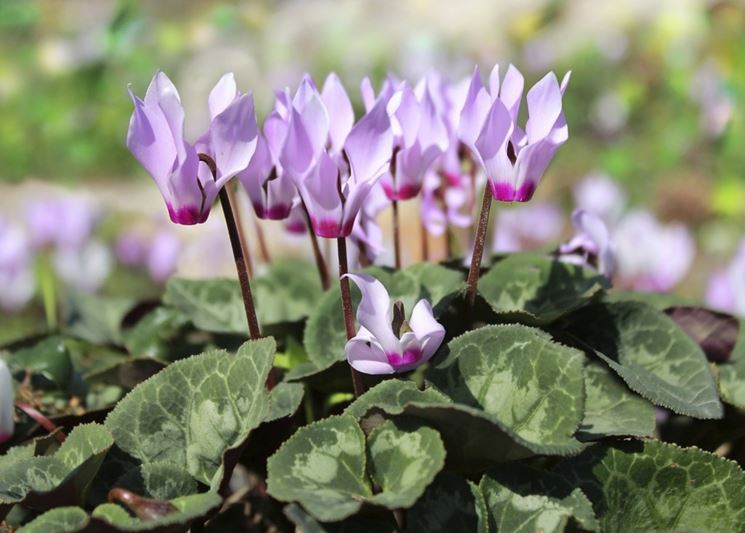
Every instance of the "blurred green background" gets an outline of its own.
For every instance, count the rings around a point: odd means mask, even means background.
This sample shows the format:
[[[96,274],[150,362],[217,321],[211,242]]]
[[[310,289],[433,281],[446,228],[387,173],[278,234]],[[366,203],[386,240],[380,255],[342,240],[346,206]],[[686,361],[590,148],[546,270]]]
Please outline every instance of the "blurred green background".
[[[125,91],[129,82],[141,94],[156,68],[165,69],[180,88],[189,112],[187,127],[193,137],[207,121],[202,98],[223,71],[235,71],[241,88],[255,91],[259,113],[267,111],[273,89],[295,84],[306,69],[319,78],[332,69],[338,72],[356,99],[359,80],[368,73],[378,80],[389,70],[413,80],[435,66],[455,77],[466,75],[474,61],[489,69],[492,64],[514,62],[534,80],[548,69],[575,72],[565,101],[572,139],[558,155],[548,189],[566,190],[565,186],[592,170],[603,170],[628,187],[632,200],[657,206],[664,216],[690,218],[742,214],[745,205],[742,172],[745,167],[745,121],[740,103],[745,99],[745,9],[744,3],[682,0],[602,2],[567,0],[425,2],[420,0],[321,0],[234,2],[215,1],[53,0],[2,0],[0,10],[0,180],[15,182],[31,177],[68,183],[101,180],[141,179],[143,174],[122,144],[131,107]]]

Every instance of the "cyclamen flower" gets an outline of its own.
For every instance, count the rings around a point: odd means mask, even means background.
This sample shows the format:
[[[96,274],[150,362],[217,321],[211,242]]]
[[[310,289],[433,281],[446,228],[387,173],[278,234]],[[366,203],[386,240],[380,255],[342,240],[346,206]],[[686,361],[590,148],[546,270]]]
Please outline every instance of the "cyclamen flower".
[[[693,237],[685,226],[681,224],[661,225],[650,212],[639,210],[628,213],[621,221],[613,233],[617,260],[618,284],[622,287],[641,291],[664,292],[671,289],[681,281],[691,267],[695,253],[695,247]]]
[[[618,184],[605,174],[599,173],[594,173],[587,176],[574,188],[573,193],[577,207],[600,217],[607,224],[613,224],[618,221],[624,209],[627,200],[625,192]]]
[[[33,296],[35,291],[35,278],[33,272],[33,268],[30,243],[27,237],[19,227],[0,221],[0,288],[0,308],[7,311],[15,311],[24,307]]]
[[[100,289],[108,277],[112,268],[112,259],[110,251],[104,243],[96,239],[92,239],[79,249],[57,249],[52,257],[55,271],[59,277],[66,285],[82,291],[92,293]]]
[[[386,173],[381,180],[382,187],[390,200],[405,200],[416,197],[421,189],[424,176],[436,159],[442,155],[448,146],[448,134],[445,124],[439,115],[429,87],[423,87],[421,96],[417,96],[413,90],[404,82],[390,98],[387,107],[394,133],[394,155],[391,164],[391,172]]]
[[[577,231],[576,235],[567,243],[560,246],[558,251],[560,259],[564,262],[592,267],[609,279],[613,277],[615,270],[615,253],[608,229],[601,218],[582,209],[576,209],[572,214],[572,222]]]
[[[532,249],[556,242],[561,236],[564,224],[562,211],[556,204],[549,202],[538,202],[507,209],[501,209],[497,214],[492,251],[496,253],[506,253]]]
[[[87,200],[76,196],[66,196],[59,198],[48,198],[35,200],[28,205],[26,211],[26,220],[33,245],[36,249],[48,246],[59,248],[77,249],[83,246],[92,234],[98,218],[98,214]]]
[[[348,362],[357,371],[368,374],[388,374],[412,370],[432,357],[443,341],[445,334],[444,327],[434,319],[430,303],[423,299],[416,304],[407,323],[404,317],[404,312],[402,302],[395,302],[392,317],[390,296],[381,282],[368,274],[346,274],[360,289],[362,296],[356,315],[361,327],[356,335],[346,343],[345,350]]]
[[[171,220],[175,223],[189,225],[204,222],[219,191],[228,180],[247,167],[256,147],[258,129],[256,123],[252,94],[239,94],[232,74],[224,75],[209,94],[210,127],[193,146],[183,139],[184,112],[177,89],[166,75],[159,71],[154,76],[143,100],[129,91],[135,108],[131,118],[127,138],[127,147],[154,179],[166,203]],[[209,169],[199,162],[198,153],[205,153],[215,161],[218,174],[213,178]]]
[[[0,358],[0,444],[7,442],[13,437],[14,431],[14,392],[12,378],[9,370],[4,360]]]
[[[705,299],[707,305],[716,309],[735,314],[745,317],[745,240],[743,240],[729,265],[724,269],[719,270],[712,274],[707,287]]]
[[[355,219],[367,195],[387,168],[392,153],[392,138],[390,122],[382,98],[347,134],[345,123],[333,115],[339,110],[325,104],[316,89],[306,80],[293,101],[289,129],[280,160],[285,171],[289,172],[308,210],[314,232],[321,237],[331,238],[348,237],[352,231]]]
[[[562,108],[562,97],[570,77],[570,72],[565,76],[560,85],[554,73],[549,73],[532,87],[527,94],[528,118],[524,131],[517,124],[524,83],[523,75],[511,64],[500,86],[499,68],[495,66],[489,78],[489,92],[483,85],[478,67],[474,71],[460,118],[458,132],[460,140],[468,147],[475,158],[485,170],[493,196],[497,201],[529,201],[556,151],[568,138],[568,129]]]

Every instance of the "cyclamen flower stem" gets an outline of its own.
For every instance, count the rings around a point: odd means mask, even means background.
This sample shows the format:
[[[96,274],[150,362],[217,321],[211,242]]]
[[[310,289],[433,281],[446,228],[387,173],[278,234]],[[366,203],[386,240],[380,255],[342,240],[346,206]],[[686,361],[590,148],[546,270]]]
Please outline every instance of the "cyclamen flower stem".
[[[348,273],[348,266],[346,242],[345,237],[337,237],[338,253],[339,275],[342,303],[342,307],[344,318],[346,332],[348,341],[355,336],[355,327],[352,307],[351,294],[349,280],[346,276]],[[350,366],[354,394],[356,398],[360,396],[364,393],[364,385],[360,373]]]
[[[420,231],[421,245],[422,261],[429,261],[429,251],[428,232],[423,220],[422,221],[420,217]]]
[[[16,401],[14,406],[38,423],[46,430],[50,433],[57,431],[55,437],[61,444],[66,440],[67,436],[64,432],[58,430],[58,426],[56,425],[43,414],[32,406],[22,402]]]
[[[262,259],[265,263],[271,263],[271,258],[266,241],[265,236],[263,229],[261,225],[261,220],[256,217],[255,222],[257,237],[259,244],[259,248],[261,253]]]
[[[469,309],[473,307],[476,295],[481,263],[483,254],[487,228],[489,219],[492,200],[492,195],[488,185],[484,190],[477,230],[471,262],[467,280],[466,302]]]
[[[401,248],[400,241],[399,218],[398,200],[392,200],[392,214],[393,222],[392,220],[395,261],[395,270],[401,270]]]
[[[310,216],[305,204],[301,199],[301,204],[303,211],[304,211],[314,257],[323,290],[325,291],[329,289],[331,284],[328,269],[319,245],[317,236],[313,230]]]
[[[239,279],[250,336],[251,339],[258,339],[262,336],[259,326],[251,291],[246,259],[243,252],[244,248],[240,235],[228,192],[223,186],[219,193],[219,197],[224,215]],[[213,159],[209,156],[205,154],[199,154],[199,160],[207,164],[214,178],[216,176],[216,165]]]
[[[229,200],[231,205],[235,205],[236,209],[234,211],[235,222],[238,234],[249,279],[254,277],[253,266],[250,250],[246,242],[240,209],[234,190],[227,185],[226,187]]]

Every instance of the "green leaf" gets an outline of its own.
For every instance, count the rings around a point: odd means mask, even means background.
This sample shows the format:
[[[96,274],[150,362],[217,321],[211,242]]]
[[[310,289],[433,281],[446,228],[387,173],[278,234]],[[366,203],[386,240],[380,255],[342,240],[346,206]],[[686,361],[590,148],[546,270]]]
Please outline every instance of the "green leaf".
[[[459,272],[436,265],[429,266],[415,265],[405,271],[393,272],[374,266],[364,271],[376,277],[387,289],[392,300],[402,300],[408,315],[420,298],[428,298],[437,315],[438,310],[442,309],[452,295],[462,287],[462,276]],[[320,371],[345,358],[344,348],[347,341],[341,305],[340,289],[337,285],[325,293],[309,316],[304,335],[304,343],[311,365],[306,365],[295,373],[294,379]],[[355,311],[361,295],[353,282],[351,287],[353,306]]]
[[[295,413],[301,402],[304,394],[304,385],[299,383],[279,383],[269,392],[270,409],[265,421],[267,422],[290,416]]]
[[[557,471],[574,486],[579,486],[591,500],[603,531],[740,531],[745,520],[745,475],[735,463],[696,448],[682,448],[657,441],[632,441],[611,445],[595,444],[578,456],[564,461]]]
[[[739,319],[739,330],[735,346],[728,360],[717,365],[719,377],[718,382],[719,391],[723,401],[741,409],[745,409],[745,320]]]
[[[339,521],[356,513],[364,502],[380,505],[392,509],[412,506],[444,464],[445,451],[436,431],[412,420],[386,421],[371,433],[366,452],[365,437],[354,417],[343,415],[328,418],[301,428],[268,460],[268,492],[280,501],[298,502],[315,518],[322,521]],[[383,490],[374,495],[366,471],[366,459],[369,455],[371,477]]]
[[[252,279],[251,284],[252,292],[259,322],[263,327],[302,320],[317,304],[322,292],[319,279],[315,267],[305,262],[291,261],[279,261],[273,263],[265,275]],[[226,278],[222,279],[194,280],[173,278],[167,283],[164,302],[185,314],[197,328],[207,331],[221,333],[233,333],[247,335],[247,325],[241,291],[237,280]]]
[[[167,282],[163,302],[167,305],[176,309],[189,318],[196,328],[209,332],[247,334],[247,322],[238,280],[228,278],[203,280],[196,280],[177,278],[172,278]]]
[[[480,294],[496,313],[532,324],[543,324],[551,322],[582,305],[602,290],[609,287],[607,280],[596,272],[579,266],[565,263],[544,255],[533,253],[513,254],[498,262],[484,275],[479,279],[478,288]]]
[[[105,368],[98,369],[83,376],[86,382],[120,386],[126,389],[131,389],[140,383],[148,379],[160,371],[168,365],[164,361],[147,357],[143,358],[134,358],[128,357]]]
[[[173,363],[150,379],[137,387],[121,400],[107,418],[105,424],[111,431],[118,446],[144,463],[166,461],[185,469],[198,480],[209,485],[222,475],[223,454],[229,449],[239,446],[245,441],[251,431],[265,419],[270,409],[270,402],[264,384],[271,367],[275,346],[272,337],[244,343],[234,356],[223,351],[211,351]]]
[[[90,342],[103,344],[108,343],[121,344],[123,340],[121,328],[124,317],[135,306],[135,301],[130,298],[105,297],[76,292],[69,292],[66,302],[65,315],[66,331],[72,335]]]
[[[19,533],[47,533],[51,532],[60,533],[75,533],[84,530],[89,523],[89,517],[87,513],[79,507],[58,507],[47,512],[39,516],[19,529]]]
[[[585,368],[585,385],[587,396],[583,421],[577,436],[583,440],[595,440],[610,436],[652,436],[656,423],[654,406],[650,402],[630,391],[622,381],[602,363],[593,360]]]
[[[559,476],[513,464],[509,466],[490,471],[482,478],[479,486],[484,498],[489,516],[489,529],[494,531],[529,532],[540,531],[548,533],[556,533],[565,531],[571,518],[582,530],[598,531],[598,523],[591,504],[586,495],[578,488],[573,487]]]
[[[169,531],[187,531],[190,523],[195,519],[206,515],[222,503],[222,498],[214,492],[199,493],[177,498],[169,501],[178,511],[157,518],[145,520],[133,517],[122,507],[116,504],[108,503],[100,505],[94,510],[91,516],[95,523],[100,523],[113,527],[115,531],[156,531],[165,530],[167,526]]]
[[[79,504],[83,502],[84,497],[106,454],[113,444],[111,434],[103,426],[96,424],[77,425],[54,455],[44,456],[34,455],[37,447],[33,444],[12,449],[4,456],[0,457],[0,516],[4,516],[13,504],[20,504],[38,510],[44,510],[58,506]]]
[[[607,293],[603,300],[607,302],[621,302],[634,301],[646,303],[661,311],[673,307],[678,306],[695,305],[695,302],[691,300],[672,293],[645,292],[627,291],[618,291],[614,290]]]
[[[386,420],[372,431],[368,438],[368,447],[370,459],[370,473],[372,479],[381,491],[367,500],[391,509],[408,508],[414,504],[444,465],[445,457],[445,448],[437,431],[413,420],[408,419]]]
[[[434,386],[456,403],[478,409],[510,434],[517,436],[534,450],[551,454],[565,454],[579,451],[581,445],[574,436],[582,421],[585,401],[583,370],[584,355],[579,351],[556,343],[543,331],[520,325],[500,325],[480,328],[466,333],[452,340],[440,355],[435,356],[436,364],[428,370],[427,377]]]
[[[197,493],[199,489],[198,483],[185,469],[168,462],[144,463],[137,468],[133,468],[129,470],[112,485],[116,487],[122,488],[143,496],[160,500],[166,500]]]
[[[132,329],[125,331],[124,336],[124,344],[128,351],[135,356],[157,358],[165,360],[174,360],[189,353],[189,345],[185,340],[184,330],[189,321],[185,314],[176,309],[164,307],[157,307],[144,316]]]
[[[648,304],[638,302],[595,303],[568,317],[568,331],[585,348],[590,349],[624,380],[631,389],[656,404],[670,409],[678,413],[698,418],[722,418],[723,409],[718,397],[716,385],[702,350],[666,315]]]
[[[33,373],[41,375],[55,384],[58,388],[66,388],[70,381],[73,369],[69,351],[65,343],[65,337],[54,335],[45,338],[30,347],[15,351],[9,361],[11,370],[15,373],[29,370]]]
[[[267,489],[270,495],[282,501],[297,501],[312,515],[322,521],[338,521],[354,514],[361,508],[361,500],[372,496],[372,490],[366,476],[365,436],[353,417],[336,415],[301,428],[281,446],[279,450],[268,459],[267,468],[268,472]]]
[[[451,473],[445,472],[439,474],[435,480],[427,489],[424,494],[409,511],[407,515],[407,531],[414,533],[428,533],[436,531],[457,531],[486,533],[487,529],[485,518],[487,513],[482,494],[477,486]]]
[[[397,379],[387,379],[364,393],[345,409],[344,414],[360,418],[373,408],[378,408],[390,414],[401,414],[408,403],[415,402],[419,403],[448,404],[452,401],[443,394],[431,388],[423,390],[419,390],[414,382]]]

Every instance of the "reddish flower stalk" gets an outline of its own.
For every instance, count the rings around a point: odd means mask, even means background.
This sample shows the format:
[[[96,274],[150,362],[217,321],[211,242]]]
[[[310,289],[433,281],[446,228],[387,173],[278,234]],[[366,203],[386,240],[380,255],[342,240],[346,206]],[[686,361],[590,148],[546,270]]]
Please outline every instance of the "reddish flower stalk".
[[[401,261],[401,248],[400,241],[399,218],[398,200],[392,200],[392,215],[393,219],[392,223],[395,258],[395,269],[400,271],[402,266]]]
[[[428,233],[425,223],[420,219],[420,229],[421,247],[422,261],[429,261],[429,246]]]
[[[473,307],[476,295],[479,276],[489,218],[492,200],[492,194],[488,187],[484,190],[472,258],[468,275],[467,282],[466,302],[469,309]]]
[[[344,237],[337,238],[340,288],[341,289],[342,307],[347,338],[349,340],[355,336],[355,326],[353,313],[349,280],[346,276],[348,269],[346,242]],[[360,373],[350,366],[353,388],[355,397],[358,397],[364,393],[364,385]]]
[[[43,414],[32,406],[16,400],[15,405],[16,407],[38,423],[46,430],[50,433],[57,431],[55,436],[60,443],[64,442],[68,436],[63,432],[58,430],[58,426],[51,421]]]
[[[301,205],[306,217],[306,220],[314,257],[323,290],[325,291],[330,288],[330,278],[327,266],[320,248],[317,237],[312,227],[310,216],[305,204],[301,199]]]
[[[235,222],[246,267],[249,279],[254,278],[252,259],[249,246],[248,247],[243,229],[242,220],[238,201],[233,190],[228,186],[226,186],[229,200],[231,204],[236,206],[234,213]]]
[[[244,254],[244,246],[241,240],[234,213],[228,193],[223,186],[219,193],[219,196],[227,227],[242,293],[249,331],[251,340],[261,338],[261,333],[258,322],[251,291],[249,277],[246,260]],[[207,164],[214,178],[216,175],[216,165],[214,160],[207,154],[199,154],[199,160]]]

